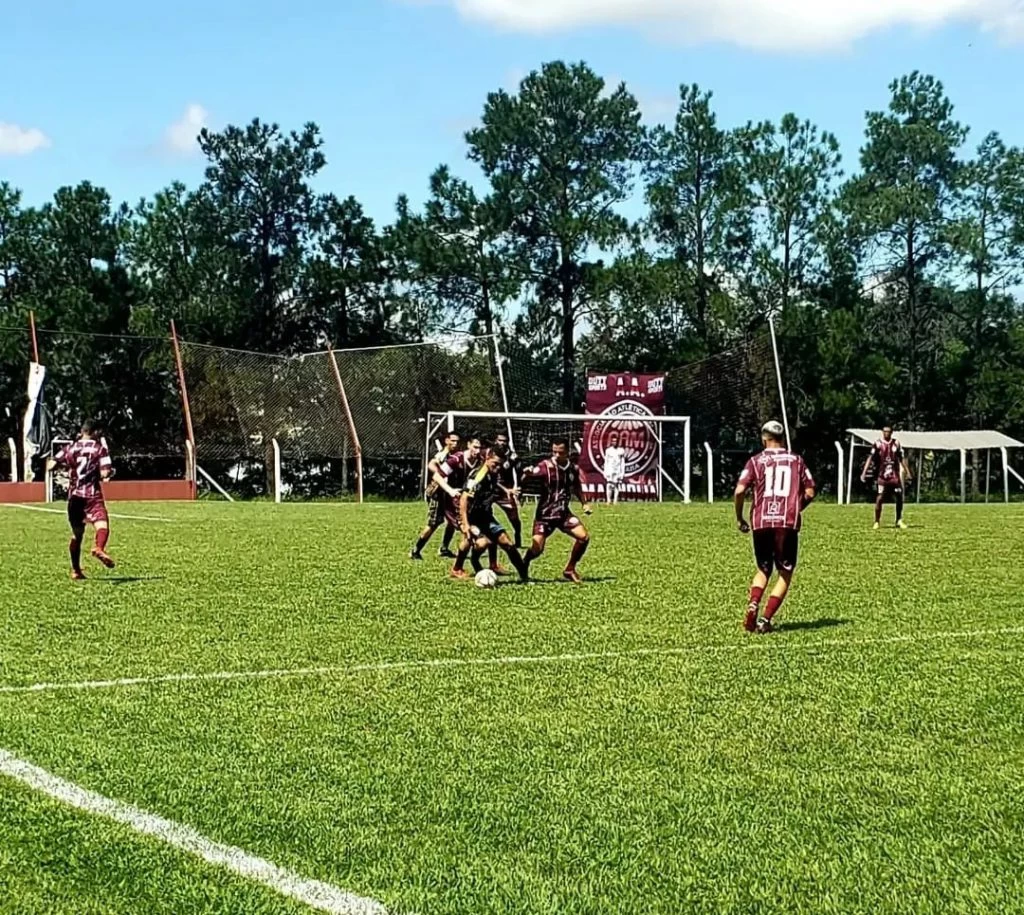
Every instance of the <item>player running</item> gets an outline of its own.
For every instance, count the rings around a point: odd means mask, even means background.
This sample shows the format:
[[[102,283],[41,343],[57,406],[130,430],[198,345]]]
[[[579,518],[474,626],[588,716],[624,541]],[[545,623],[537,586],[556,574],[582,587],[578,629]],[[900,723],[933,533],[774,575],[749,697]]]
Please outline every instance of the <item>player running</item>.
[[[494,549],[501,546],[524,582],[528,576],[527,567],[502,525],[494,518],[493,507],[502,497],[514,499],[515,494],[504,487],[500,477],[502,465],[508,459],[508,452],[496,447],[488,451],[482,467],[473,473],[460,498],[460,527],[466,544],[472,547],[471,561],[475,571],[480,571],[479,558],[484,549]],[[461,563],[466,559],[460,551]]]
[[[504,456],[498,471],[498,478],[502,488],[501,494],[496,504],[504,511],[512,527],[516,549],[522,549],[522,524],[518,499],[519,476],[520,472],[517,455],[512,451],[507,433],[499,432],[495,438],[495,450],[503,452]]]
[[[523,480],[538,480],[541,488],[533,530],[532,544],[523,558],[527,567],[544,552],[547,539],[558,529],[574,539],[569,561],[563,572],[564,578],[575,583],[583,581],[577,571],[577,565],[588,549],[590,536],[580,519],[571,510],[571,501],[574,496],[580,501],[585,515],[590,515],[592,510],[583,493],[580,471],[570,458],[566,439],[556,439],[552,444],[552,455],[524,473]]]
[[[109,519],[100,483],[113,477],[112,462],[105,444],[95,438],[95,424],[87,420],[82,426],[79,439],[62,450],[47,462],[47,469],[51,470],[58,466],[67,467],[69,474],[67,514],[72,533],[69,549],[72,567],[71,576],[73,580],[85,580],[81,565],[81,551],[86,525],[92,524],[95,531],[95,542],[90,554],[107,568],[114,568],[115,562],[105,551],[109,536]]]
[[[798,535],[801,525],[803,509],[815,498],[815,483],[802,457],[792,453],[784,447],[784,428],[778,421],[768,421],[762,428],[763,451],[749,460],[741,474],[734,495],[736,519],[740,531],[745,534],[753,530],[753,544],[757,570],[751,586],[744,627],[748,632],[769,633],[773,631],[772,620],[786,597],[798,559]],[[763,619],[758,620],[761,600],[775,568],[778,572],[778,580],[769,598]],[[744,519],[744,504],[748,489],[754,489],[750,524]]]
[[[902,519],[904,504],[904,481],[910,483],[912,476],[901,443],[893,437],[893,428],[887,425],[882,429],[883,437],[875,441],[862,470],[861,481],[866,482],[873,463],[877,468],[877,495],[875,505],[874,529],[879,529],[884,505],[890,495],[894,497],[895,505],[895,527],[902,529],[907,528]]]
[[[459,434],[453,431],[447,434],[442,448],[428,463],[429,480],[425,492],[427,503],[427,522],[409,555],[412,560],[422,560],[422,550],[436,531],[445,521],[445,513],[444,494],[434,478],[447,458],[458,451],[460,440]],[[449,546],[457,529],[449,523],[446,527],[439,555],[444,558],[455,558]]]

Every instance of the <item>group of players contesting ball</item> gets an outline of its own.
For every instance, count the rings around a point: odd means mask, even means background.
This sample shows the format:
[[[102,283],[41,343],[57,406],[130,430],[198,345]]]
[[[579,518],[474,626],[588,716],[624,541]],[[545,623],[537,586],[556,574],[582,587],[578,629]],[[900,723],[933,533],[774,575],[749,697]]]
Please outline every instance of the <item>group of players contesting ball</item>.
[[[494,575],[508,575],[498,562],[498,549],[505,553],[523,582],[529,579],[531,564],[544,553],[547,540],[558,530],[574,541],[562,577],[577,584],[582,581],[576,567],[588,550],[591,535],[572,509],[573,498],[579,501],[586,516],[593,510],[584,493],[583,479],[566,438],[553,439],[550,456],[521,470],[506,433],[499,433],[486,449],[480,437],[471,435],[460,449],[461,436],[450,431],[441,449],[428,464],[427,523],[409,555],[421,561],[423,548],[443,524],[446,529],[440,555],[455,559],[451,577],[468,580],[467,559],[478,573],[485,551]],[[799,534],[803,511],[816,497],[815,481],[802,457],[785,448],[785,430],[778,421],[769,421],[761,428],[763,450],[747,460],[734,492],[736,522],[742,534],[752,533],[756,569],[743,622],[746,631],[766,634],[775,630],[772,621],[786,597],[797,563]],[[85,580],[80,560],[87,523],[95,528],[95,540],[91,555],[108,569],[116,565],[105,549],[111,532],[101,484],[114,475],[108,448],[92,422],[85,422],[78,439],[48,460],[46,469],[64,468],[69,473],[67,515],[73,535],[69,545],[72,580]],[[903,528],[903,484],[912,477],[903,451],[890,426],[885,427],[863,466],[861,480],[877,477],[874,529],[879,529],[883,507],[890,495],[896,502],[896,527]],[[519,499],[524,483],[537,493],[537,505],[530,546],[523,552]],[[612,463],[618,468],[607,479],[606,494],[617,501],[623,461],[615,441]],[[511,538],[494,514],[495,505],[503,509],[515,535]],[[779,572],[762,617],[761,602],[775,571]],[[455,531],[462,532],[457,553],[450,550]],[[753,498],[749,523],[744,515],[748,493]]]

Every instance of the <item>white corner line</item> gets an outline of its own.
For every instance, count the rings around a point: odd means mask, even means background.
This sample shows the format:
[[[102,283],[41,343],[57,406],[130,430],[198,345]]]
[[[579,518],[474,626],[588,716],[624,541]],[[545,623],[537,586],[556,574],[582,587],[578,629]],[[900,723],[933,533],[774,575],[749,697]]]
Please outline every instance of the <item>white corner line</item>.
[[[165,684],[215,682],[354,675],[360,673],[475,667],[522,665],[537,665],[651,657],[673,657],[700,654],[751,652],[768,648],[767,643],[780,639],[778,634],[769,637],[753,636],[741,643],[696,645],[687,647],[638,649],[618,651],[472,658],[445,658],[292,668],[233,671],[191,672],[97,680],[54,682],[41,682],[33,684],[0,684],[0,694],[14,694],[96,690]],[[794,643],[787,640],[786,650],[810,651],[905,643],[921,643],[1012,635],[1024,635],[1024,626],[991,629],[947,631],[849,639],[829,639]]]
[[[2,507],[12,508],[38,512],[62,515],[66,514],[65,510],[17,503],[0,503]],[[165,523],[176,523],[173,519],[161,517],[133,515],[114,513],[109,513],[110,518],[121,520],[132,520]]]
[[[190,827],[94,792],[75,784],[17,757],[7,750],[0,748],[0,773],[68,806],[127,826],[140,835],[152,837],[183,852],[196,856],[211,864],[225,869],[244,879],[261,884],[281,895],[298,901],[317,911],[339,915],[388,915],[388,910],[378,901],[356,895],[324,882],[309,879],[235,847],[211,840]]]

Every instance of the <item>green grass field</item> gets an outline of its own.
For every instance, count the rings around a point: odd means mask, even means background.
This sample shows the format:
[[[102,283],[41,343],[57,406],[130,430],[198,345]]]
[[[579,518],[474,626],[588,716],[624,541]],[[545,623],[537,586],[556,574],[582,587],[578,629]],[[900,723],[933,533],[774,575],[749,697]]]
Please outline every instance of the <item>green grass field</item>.
[[[89,562],[90,581],[74,585],[66,576],[64,517],[1,506],[0,749],[84,788],[159,815],[300,874],[382,902],[395,913],[438,913],[1007,912],[1024,910],[1024,607],[1021,600],[1024,506],[910,508],[907,532],[871,531],[869,507],[814,506],[809,513],[795,585],[774,636],[752,637],[739,628],[751,566],[748,540],[735,532],[726,505],[598,508],[582,587],[557,581],[569,544],[558,537],[535,569],[540,582],[485,591],[449,580],[433,541],[421,565],[405,558],[423,516],[420,506],[290,505],[114,505],[111,510],[173,521],[114,520],[110,550],[121,563],[110,573]],[[310,912],[269,888],[0,775],[0,912]],[[18,687],[169,675],[299,670],[297,674],[26,690]]]

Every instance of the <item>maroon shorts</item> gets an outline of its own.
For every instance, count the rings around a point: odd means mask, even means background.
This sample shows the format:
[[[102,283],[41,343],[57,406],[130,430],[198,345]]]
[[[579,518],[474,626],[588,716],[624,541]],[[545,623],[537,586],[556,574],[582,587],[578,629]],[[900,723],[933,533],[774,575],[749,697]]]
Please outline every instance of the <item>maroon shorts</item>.
[[[84,527],[88,523],[94,525],[98,522],[109,522],[107,510],[102,496],[96,496],[89,498],[69,496],[67,510],[69,523],[72,528]]]
[[[765,575],[770,576],[775,568],[784,571],[792,572],[796,568],[798,557],[798,532],[790,528],[767,528],[753,531],[753,544],[756,564]]]
[[[533,528],[533,535],[542,537],[546,539],[552,535],[555,531],[559,530],[566,534],[571,534],[573,530],[582,525],[581,520],[570,512],[560,518],[546,519],[536,519]]]
[[[880,479],[877,484],[877,490],[878,494],[884,496],[902,494],[902,485],[900,481],[896,480],[882,480]]]

